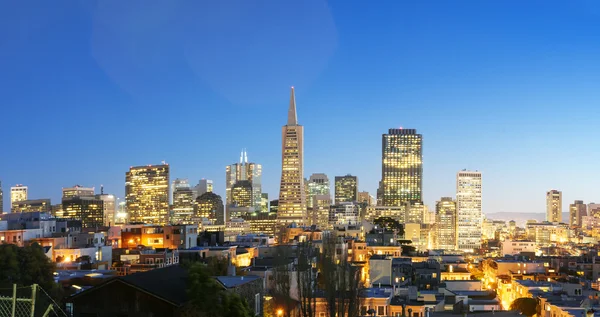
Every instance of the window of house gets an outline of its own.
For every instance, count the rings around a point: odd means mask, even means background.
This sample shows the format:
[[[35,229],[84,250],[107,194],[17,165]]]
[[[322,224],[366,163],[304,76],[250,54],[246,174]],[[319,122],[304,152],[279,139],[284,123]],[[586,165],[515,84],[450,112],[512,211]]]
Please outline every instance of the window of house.
[[[378,306],[377,311],[377,315],[380,316],[385,316],[385,306]]]

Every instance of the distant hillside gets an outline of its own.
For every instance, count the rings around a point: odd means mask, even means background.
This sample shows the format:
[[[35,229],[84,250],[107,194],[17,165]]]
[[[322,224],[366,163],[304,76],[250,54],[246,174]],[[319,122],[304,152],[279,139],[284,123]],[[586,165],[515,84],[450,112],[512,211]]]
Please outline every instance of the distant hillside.
[[[498,213],[492,213],[486,214],[486,218],[496,220],[500,220],[507,221],[514,220],[518,226],[523,226],[529,220],[545,221],[546,213],[528,213],[506,212],[500,212]],[[568,212],[563,214],[563,222],[568,222]]]

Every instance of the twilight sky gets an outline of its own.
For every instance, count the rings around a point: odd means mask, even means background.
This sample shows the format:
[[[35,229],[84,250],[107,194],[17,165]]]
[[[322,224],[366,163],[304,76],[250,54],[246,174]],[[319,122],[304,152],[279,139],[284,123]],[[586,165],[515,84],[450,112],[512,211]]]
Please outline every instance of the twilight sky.
[[[349,173],[359,176],[359,187],[374,194],[381,174],[381,134],[393,127],[416,128],[424,137],[424,200],[431,208],[441,196],[455,196],[455,173],[464,168],[483,171],[484,212],[545,212],[545,190],[562,189],[564,209],[575,199],[600,202],[600,158],[598,120],[600,112],[600,4],[596,1],[330,1],[104,1],[0,2],[0,173],[7,211],[9,186],[20,183],[29,186],[30,198],[51,198],[54,204],[60,202],[61,188],[78,184],[97,187],[123,198],[125,173],[131,165],[159,164],[163,159],[172,166],[172,178],[213,179],[219,194],[224,194],[225,165],[238,161],[241,148],[247,148],[249,160],[263,164],[263,189],[271,199],[277,198],[281,164],[281,127],[286,121],[290,85],[295,86],[299,123],[305,126],[305,176],[322,171],[331,178]]]

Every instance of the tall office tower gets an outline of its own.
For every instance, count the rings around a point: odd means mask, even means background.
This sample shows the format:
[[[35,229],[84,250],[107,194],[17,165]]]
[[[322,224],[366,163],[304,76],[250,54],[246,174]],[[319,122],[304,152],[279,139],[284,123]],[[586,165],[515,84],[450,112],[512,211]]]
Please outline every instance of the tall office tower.
[[[436,233],[437,249],[450,250],[455,250],[456,246],[457,221],[456,202],[451,197],[442,197],[441,200],[436,202]]]
[[[4,210],[3,207],[4,200],[3,199],[2,183],[0,180],[0,214],[2,214]]]
[[[169,164],[163,164],[161,165],[154,165],[131,167],[126,174],[125,198],[126,202],[126,206],[130,222],[134,222],[159,225],[164,225],[168,223],[169,205]]]
[[[213,192],[213,181],[211,180],[205,179],[201,179],[197,185],[193,188],[194,195],[194,199],[195,201],[198,197],[207,192]]]
[[[126,205],[126,201],[122,201],[117,203],[117,211],[115,217],[115,224],[118,225],[127,224],[129,221],[129,216],[127,212]]]
[[[553,222],[562,222],[562,192],[557,190],[551,190],[546,193],[546,221]]]
[[[259,211],[261,208],[262,196],[261,198],[262,190],[261,184],[262,172],[262,167],[260,164],[252,163],[248,163],[247,153],[244,149],[241,154],[240,159],[240,163],[235,163],[226,167],[226,205],[230,206],[234,204],[232,193],[233,188],[239,182],[243,182],[237,187],[250,185],[251,195],[249,204],[241,206],[239,203],[235,206],[246,207],[252,207],[255,211]]]
[[[307,207],[313,208],[313,197],[316,195],[330,195],[330,185],[329,180],[326,174],[322,173],[313,173],[309,178],[306,184],[307,188],[307,195],[306,199],[307,203]]]
[[[419,224],[424,223],[425,214],[429,212],[428,211],[427,206],[420,202],[405,202],[405,223],[417,223]]]
[[[582,223],[582,218],[583,216],[587,216],[587,205],[582,202],[584,201],[579,200],[575,200],[573,204],[570,204],[569,209],[569,222],[570,226],[577,226],[581,227]]]
[[[298,124],[297,118],[294,88],[292,87],[289,107],[287,124],[282,129],[282,169],[280,185],[278,212],[278,222],[281,226],[295,222],[300,225],[307,223],[306,206],[306,193],[304,184],[303,169],[303,126]]]
[[[261,196],[261,210],[259,211],[263,212],[268,213],[270,209],[269,202],[268,193],[262,193]]]
[[[252,183],[247,180],[240,180],[235,183],[230,190],[230,206],[243,207],[250,208],[250,207],[255,207],[253,200],[253,190]],[[258,209],[252,208],[253,211],[260,210],[260,208]],[[262,204],[262,196],[260,201]]]
[[[173,198],[172,211],[169,222],[172,224],[194,224],[194,221],[192,219],[194,216],[194,208],[195,206],[194,193],[188,182],[186,186],[180,183],[174,188],[173,193]]]
[[[357,201],[360,203],[364,203],[368,206],[372,206],[376,204],[376,200],[375,199],[369,192],[364,191],[362,192],[358,192],[358,197]]]
[[[170,203],[173,204],[174,202],[174,196],[173,198],[174,193],[177,188],[190,188],[190,186],[189,179],[185,178],[176,178],[176,179],[172,181],[170,191]]]
[[[79,185],[75,185],[75,186],[67,188],[62,188],[62,199],[64,199],[74,197],[94,197],[95,195],[95,191],[94,187],[83,187]]]
[[[51,200],[49,199],[36,199],[34,200],[25,200],[19,201],[14,203],[12,207],[12,212],[15,213],[36,212],[40,212],[51,213],[52,209]]]
[[[335,204],[340,204],[344,202],[356,202],[358,199],[358,178],[349,174],[345,176],[335,176]]]
[[[317,195],[313,196],[313,203],[312,214],[311,225],[316,225],[320,229],[324,230],[330,228],[329,223],[329,218],[330,206],[332,205],[332,201],[331,197],[328,193],[327,195]]]
[[[389,129],[388,134],[382,134],[382,176],[377,194],[378,204],[382,206],[400,206],[407,202],[422,202],[422,135],[418,134],[415,129],[401,129]]]
[[[225,225],[225,217],[224,206],[222,200],[220,196],[212,192],[206,192],[197,198],[196,202],[197,206],[195,218],[195,222],[201,223],[203,218],[207,219],[216,225]]]
[[[11,212],[13,209],[13,204],[20,201],[27,200],[28,198],[28,187],[20,184],[17,185],[11,188],[10,194],[11,208]]]
[[[456,195],[457,215],[457,229],[458,233],[457,242],[457,249],[467,252],[471,252],[481,247],[482,229],[482,173],[477,171],[468,171],[464,170],[457,173],[457,191]]]
[[[115,224],[116,210],[116,199],[114,195],[110,194],[105,194],[104,191],[103,186],[101,186],[100,193],[94,197],[103,201],[103,208],[104,226],[111,226]]]
[[[104,200],[92,196],[71,196],[62,199],[62,218],[81,220],[83,228],[97,228],[104,225]]]

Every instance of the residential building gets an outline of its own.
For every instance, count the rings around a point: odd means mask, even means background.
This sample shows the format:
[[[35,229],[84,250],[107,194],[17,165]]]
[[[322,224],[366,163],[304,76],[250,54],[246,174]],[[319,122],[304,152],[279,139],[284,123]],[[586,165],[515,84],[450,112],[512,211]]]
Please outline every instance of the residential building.
[[[12,212],[12,207],[14,203],[28,199],[28,187],[20,184],[17,185],[11,188],[10,194],[11,210]]]
[[[37,199],[33,200],[23,200],[13,203],[12,208],[12,213],[33,212],[42,212],[51,213],[52,207],[50,199]]]
[[[355,225],[359,223],[359,207],[357,204],[350,202],[342,202],[342,203],[334,205],[330,207],[329,218],[329,223],[331,226],[340,225]]]
[[[292,86],[287,123],[282,129],[282,169],[280,185],[278,212],[278,222],[283,225],[292,223],[305,224],[307,220],[306,209],[306,193],[304,184],[303,167],[304,148],[303,135],[303,126],[298,124],[294,91]]]
[[[423,173],[422,162],[422,135],[418,134],[416,129],[389,129],[388,134],[382,134],[382,175],[377,195],[378,206],[401,206],[408,202],[420,202],[423,200],[422,195],[422,177]]]
[[[335,176],[335,204],[340,204],[346,202],[358,202],[358,178],[349,174],[344,176]]]
[[[569,209],[569,224],[572,226],[576,226],[581,227],[582,225],[582,217],[587,216],[587,205],[582,202],[584,201],[579,200],[575,200],[573,204],[570,204]]]
[[[482,173],[477,171],[468,171],[464,170],[457,173],[457,192],[456,196],[457,214],[457,249],[467,252],[472,252],[481,247],[482,229]]]
[[[242,207],[251,207],[257,211],[261,209],[262,197],[261,198],[262,190],[261,184],[262,172],[262,167],[260,164],[252,163],[248,163],[248,158],[245,149],[241,154],[239,163],[232,164],[226,167],[226,206],[236,205]],[[239,201],[239,197],[234,197],[234,188],[243,188],[244,191],[249,191],[249,197],[243,201]]]
[[[128,215],[131,222],[138,222],[152,224],[164,225],[168,223],[169,205],[169,164],[163,164],[161,165],[154,165],[131,167],[126,176],[125,198]]]
[[[313,173],[309,178],[307,184],[307,205],[310,209],[314,207],[313,203],[314,203],[313,197],[317,195],[330,195],[330,183],[328,178],[326,174],[322,173]]]
[[[555,190],[551,190],[546,193],[546,221],[553,222],[562,222],[562,192]]]
[[[436,204],[436,246],[437,249],[448,250],[456,250],[457,226],[457,219],[456,202],[450,197],[442,197]]]
[[[524,240],[503,240],[502,243],[502,249],[501,256],[510,255],[517,255],[523,253],[535,253],[537,246],[534,241]]]

